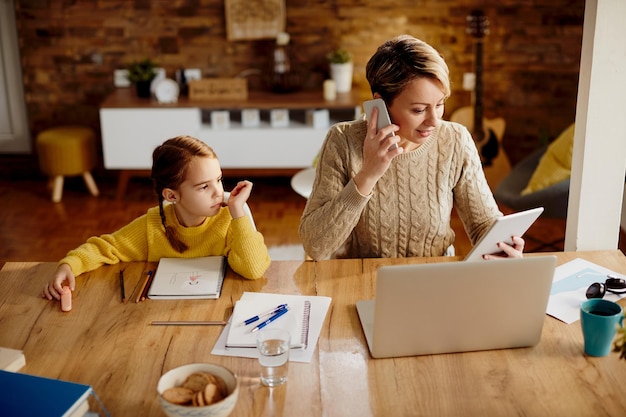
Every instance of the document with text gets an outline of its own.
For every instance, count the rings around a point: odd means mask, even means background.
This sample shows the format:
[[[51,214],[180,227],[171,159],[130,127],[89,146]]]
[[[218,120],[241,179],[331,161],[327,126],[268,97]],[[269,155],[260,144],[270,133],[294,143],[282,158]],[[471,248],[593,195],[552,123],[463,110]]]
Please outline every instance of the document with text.
[[[599,265],[577,257],[576,259],[559,266],[555,270],[555,274],[546,313],[568,324],[570,324],[580,319],[580,304],[586,300],[586,290],[592,284],[597,282],[604,283],[609,274],[616,277],[624,278],[624,275],[611,270]],[[607,292],[603,299],[616,301],[625,296],[623,295],[612,294]]]

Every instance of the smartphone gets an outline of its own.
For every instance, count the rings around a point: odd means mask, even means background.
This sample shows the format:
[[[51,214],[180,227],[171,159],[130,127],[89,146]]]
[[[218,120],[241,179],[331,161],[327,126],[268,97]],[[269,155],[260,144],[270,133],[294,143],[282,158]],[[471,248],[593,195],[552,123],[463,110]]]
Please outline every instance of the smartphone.
[[[368,120],[371,120],[372,111],[375,106],[378,110],[377,131],[391,124],[392,124],[385,102],[382,99],[378,98],[376,99],[368,100],[363,103],[365,113]],[[397,142],[388,149],[394,149],[398,148]],[[395,136],[395,133],[392,132],[391,136]]]

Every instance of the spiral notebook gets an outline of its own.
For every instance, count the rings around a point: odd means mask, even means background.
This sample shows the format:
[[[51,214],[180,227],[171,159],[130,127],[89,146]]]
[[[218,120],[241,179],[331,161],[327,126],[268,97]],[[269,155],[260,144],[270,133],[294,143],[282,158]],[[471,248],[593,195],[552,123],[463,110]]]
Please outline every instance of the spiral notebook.
[[[282,304],[287,304],[289,308],[288,312],[266,326],[264,329],[275,328],[283,328],[289,331],[291,335],[291,349],[306,349],[309,341],[309,327],[311,303],[304,297],[300,296],[266,293],[244,292],[240,300],[236,302],[230,324],[226,341],[226,348],[256,348],[256,338],[258,334],[251,332],[259,323],[263,322],[264,318],[247,325],[241,325],[245,320],[273,309]]]

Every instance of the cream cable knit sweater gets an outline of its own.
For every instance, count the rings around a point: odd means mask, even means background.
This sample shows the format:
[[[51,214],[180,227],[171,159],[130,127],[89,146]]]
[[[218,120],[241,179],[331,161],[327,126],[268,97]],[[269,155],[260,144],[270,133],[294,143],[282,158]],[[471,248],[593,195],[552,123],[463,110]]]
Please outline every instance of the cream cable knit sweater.
[[[501,215],[483,173],[478,153],[469,131],[463,125],[443,121],[426,142],[415,150],[397,156],[369,196],[361,196],[352,179],[362,166],[362,144],[366,134],[366,121],[340,122],[330,128],[323,145],[312,191],[302,216],[299,231],[306,253],[316,260],[325,258],[441,256],[454,241],[455,235],[450,225],[451,211],[454,205],[473,244],[485,233],[496,218]]]

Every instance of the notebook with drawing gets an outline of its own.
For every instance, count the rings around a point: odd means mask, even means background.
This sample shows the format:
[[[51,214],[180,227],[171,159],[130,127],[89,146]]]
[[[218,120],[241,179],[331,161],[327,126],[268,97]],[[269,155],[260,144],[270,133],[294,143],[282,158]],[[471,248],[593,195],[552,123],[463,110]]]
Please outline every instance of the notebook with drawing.
[[[494,260],[483,262],[451,262],[407,265],[383,266],[378,269],[375,300],[357,301],[356,307],[371,354],[375,358],[396,357],[534,346],[540,339],[556,264],[556,256],[529,256],[522,258]]]
[[[216,299],[220,297],[226,266],[226,258],[222,256],[207,256],[209,257],[185,258],[161,258],[155,273],[147,295],[151,299]]]
[[[512,245],[511,236],[517,236],[521,237],[530,227],[544,210],[543,206],[531,209],[522,211],[499,217],[489,230],[472,248],[464,260],[467,261],[476,261],[483,260],[482,256],[485,254],[491,254],[501,252],[497,245],[500,241]]]

